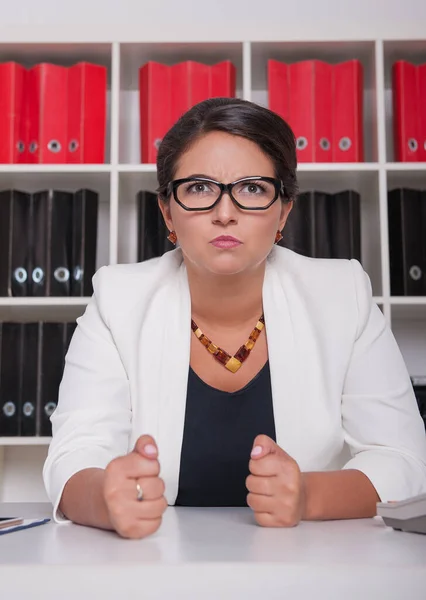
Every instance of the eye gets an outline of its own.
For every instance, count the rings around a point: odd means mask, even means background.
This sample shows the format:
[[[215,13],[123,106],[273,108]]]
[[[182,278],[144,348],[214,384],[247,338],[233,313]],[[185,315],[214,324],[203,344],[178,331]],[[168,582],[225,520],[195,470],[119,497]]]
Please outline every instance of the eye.
[[[202,182],[196,182],[189,184],[186,189],[186,192],[189,193],[199,194],[206,193],[211,191],[211,187],[208,183]]]
[[[241,183],[241,186],[239,190],[240,193],[245,193],[252,195],[256,195],[265,193],[266,189],[266,188],[262,183],[254,182],[243,182],[245,183]]]

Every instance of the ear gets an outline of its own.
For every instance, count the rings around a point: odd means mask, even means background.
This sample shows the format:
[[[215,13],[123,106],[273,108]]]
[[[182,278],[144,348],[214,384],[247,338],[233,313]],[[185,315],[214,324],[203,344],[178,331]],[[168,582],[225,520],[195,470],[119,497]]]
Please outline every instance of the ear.
[[[171,214],[170,203],[165,203],[158,195],[157,202],[158,200],[158,205],[161,212],[166,225],[169,230],[172,231],[174,230],[173,225]]]
[[[282,202],[281,212],[280,216],[279,227],[280,231],[282,231],[286,223],[288,217],[292,209],[294,204],[294,200],[290,200],[287,202]]]

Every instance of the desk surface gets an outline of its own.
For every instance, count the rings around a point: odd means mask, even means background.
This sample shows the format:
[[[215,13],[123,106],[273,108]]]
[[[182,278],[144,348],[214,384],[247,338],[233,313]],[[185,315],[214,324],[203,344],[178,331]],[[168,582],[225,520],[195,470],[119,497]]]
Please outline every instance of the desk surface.
[[[92,597],[116,598],[125,593],[127,598],[194,598],[206,600],[212,598],[259,598],[259,594],[267,595],[268,599],[281,598],[294,591],[296,599],[317,598],[356,600],[360,598],[425,600],[426,596],[426,536],[395,531],[385,526],[379,516],[373,519],[323,522],[303,522],[293,529],[265,529],[257,526],[249,509],[209,509],[167,508],[161,529],[154,535],[144,540],[124,540],[114,533],[67,523],[59,525],[53,523],[0,537],[0,575],[2,598],[36,598],[42,589],[43,600],[56,599],[60,590],[62,599]],[[0,504],[0,516],[22,516],[27,517],[51,516],[51,506],[46,504]]]

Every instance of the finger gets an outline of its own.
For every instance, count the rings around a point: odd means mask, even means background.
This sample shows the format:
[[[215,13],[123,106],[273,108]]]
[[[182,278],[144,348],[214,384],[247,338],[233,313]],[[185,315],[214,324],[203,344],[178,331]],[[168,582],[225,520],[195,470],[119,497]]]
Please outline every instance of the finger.
[[[254,516],[256,521],[260,526],[265,527],[274,527],[276,528],[285,526],[279,522],[273,514],[266,512],[254,512]]]
[[[159,475],[160,471],[160,465],[158,460],[149,459],[142,456],[136,452],[132,452],[127,455],[116,459],[110,464],[109,469],[111,471],[121,480],[124,478],[137,479],[144,477],[155,477]]]
[[[157,445],[153,437],[149,435],[143,435],[138,438],[135,444],[133,452],[137,453],[144,457],[149,459],[153,459],[157,458],[158,454],[158,450]]]
[[[146,520],[150,520],[160,518],[168,507],[168,505],[166,500],[163,495],[161,498],[154,500],[143,500],[134,504],[136,505],[135,513],[134,513],[137,519]]]
[[[246,487],[249,492],[256,494],[260,494],[266,496],[273,496],[274,494],[273,489],[274,477],[266,477],[250,475],[246,478]]]
[[[159,519],[140,521],[132,522],[128,522],[124,525],[117,525],[116,530],[119,535],[124,538],[131,539],[141,539],[149,536],[156,532],[159,528],[162,522],[162,518],[157,518]]]
[[[264,513],[274,513],[275,501],[274,497],[261,495],[257,494],[249,493],[247,496],[247,503],[250,508],[255,512]]]
[[[283,470],[281,462],[279,458],[274,454],[268,454],[260,460],[251,459],[249,462],[249,470],[252,475],[266,477],[276,476],[280,472]]]
[[[272,454],[276,452],[277,445],[272,438],[262,434],[256,437],[254,441],[251,453],[251,458],[257,460],[269,454]]]
[[[155,500],[160,498],[164,495],[165,487],[163,480],[158,477],[145,477],[134,480],[132,479],[126,479],[122,489],[126,494],[126,498],[137,500],[137,493],[136,484],[138,483],[142,490],[143,496],[143,500]]]

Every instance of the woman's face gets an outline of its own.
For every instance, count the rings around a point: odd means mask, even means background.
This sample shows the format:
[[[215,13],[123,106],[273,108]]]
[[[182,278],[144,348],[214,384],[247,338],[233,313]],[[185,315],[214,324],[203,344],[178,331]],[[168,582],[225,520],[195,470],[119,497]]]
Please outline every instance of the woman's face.
[[[273,245],[277,230],[282,230],[292,206],[292,202],[284,204],[280,198],[269,208],[262,211],[244,210],[235,205],[226,192],[218,204],[210,210],[197,212],[188,212],[171,198],[169,204],[165,205],[160,201],[159,205],[168,228],[175,231],[186,262],[191,263],[195,269],[219,275],[235,274],[254,269],[265,260]],[[239,136],[235,136],[222,132],[211,132],[198,139],[180,159],[174,179],[202,176],[224,183],[229,183],[245,177],[258,176],[275,177],[273,163],[256,144]],[[219,236],[232,236],[242,243],[230,248],[219,247],[211,242]]]

